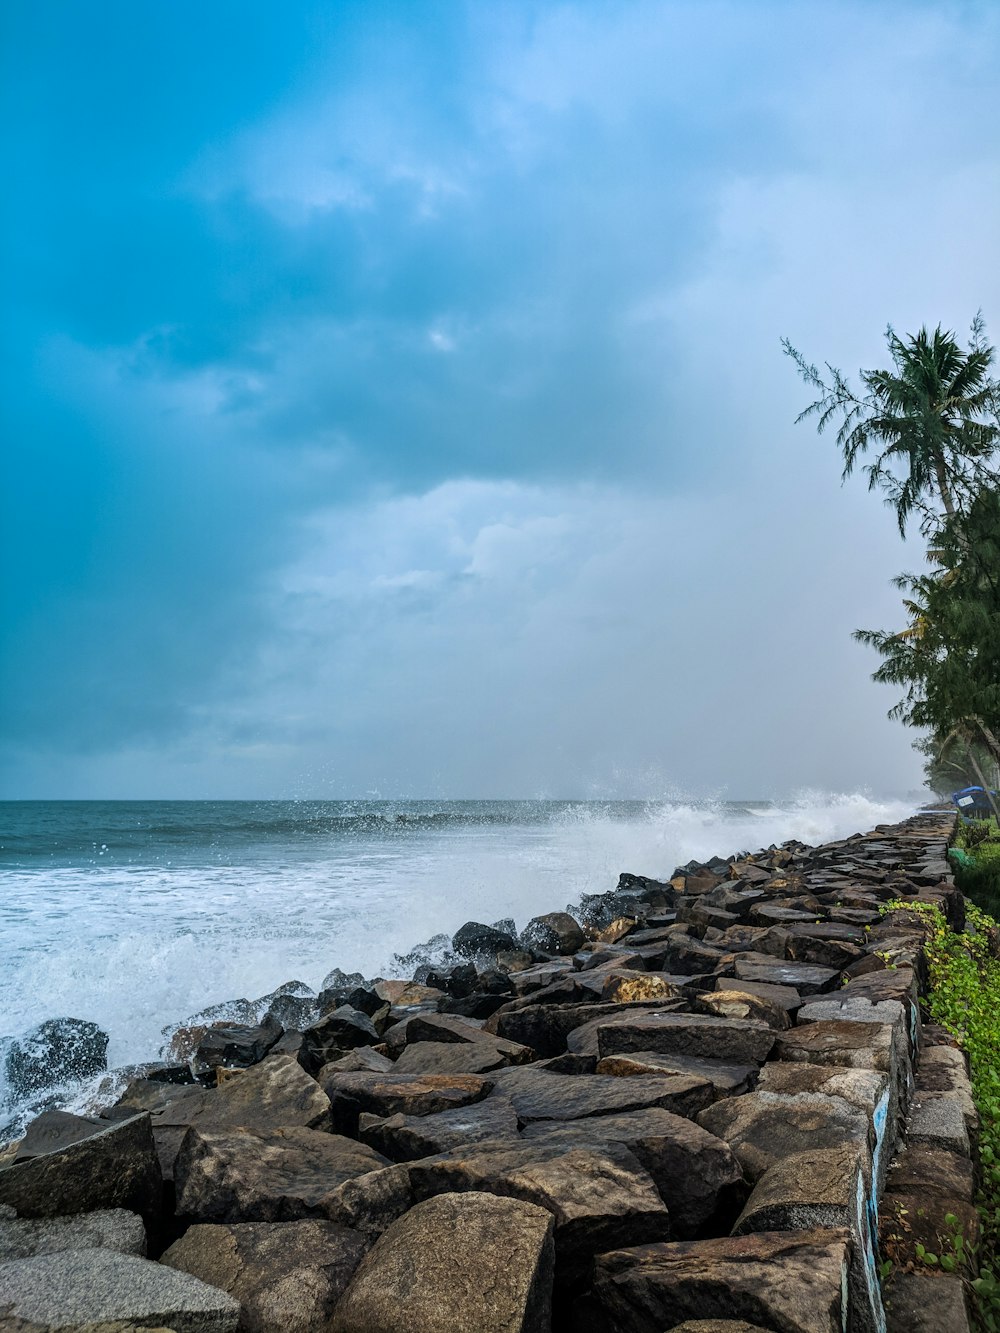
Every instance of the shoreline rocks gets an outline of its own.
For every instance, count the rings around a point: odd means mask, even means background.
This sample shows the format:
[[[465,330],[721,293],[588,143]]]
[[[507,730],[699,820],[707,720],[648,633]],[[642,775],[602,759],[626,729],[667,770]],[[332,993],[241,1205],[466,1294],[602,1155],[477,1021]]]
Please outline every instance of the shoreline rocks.
[[[917,1307],[948,1311],[949,1329],[964,1330],[955,1287],[919,1292],[905,1271],[889,1289],[889,1325],[877,1276],[880,1255],[906,1252],[900,1219],[918,1214],[928,1248],[949,1213],[976,1227],[972,1196],[978,1124],[962,1056],[921,1026],[923,926],[904,910],[882,914],[888,900],[935,902],[960,927],[965,907],[945,868],[953,815],[933,812],[817,848],[796,843],[680,867],[665,881],[624,873],[614,888],[528,922],[471,923],[406,955],[407,977],[391,981],[332,970],[318,995],[294,981],[257,1000],[213,1007],[165,1030],[172,1063],[138,1068],[115,1105],[87,1117],[47,1111],[0,1158],[0,1317],[61,1330],[110,1319],[133,1325],[262,1333],[455,1333],[473,1328],[528,1333],[652,1333],[691,1328],[894,1333]],[[33,1066],[21,1048],[24,1079],[48,1077],[71,1048],[78,1068],[104,1057],[100,1037],[65,1022]]]

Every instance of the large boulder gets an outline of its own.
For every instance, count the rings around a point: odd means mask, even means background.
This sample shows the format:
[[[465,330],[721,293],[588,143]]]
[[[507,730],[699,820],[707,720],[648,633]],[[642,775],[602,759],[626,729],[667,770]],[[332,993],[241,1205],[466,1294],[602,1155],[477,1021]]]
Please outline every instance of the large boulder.
[[[192,1061],[193,1070],[199,1078],[206,1078],[220,1066],[231,1067],[247,1067],[259,1062],[282,1036],[283,1028],[274,1016],[269,1013],[259,1025],[215,1024],[205,1029],[204,1034],[196,1045]]]
[[[366,1113],[360,1116],[359,1139],[394,1162],[403,1162],[458,1149],[473,1143],[506,1138],[516,1139],[518,1132],[518,1118],[509,1099],[498,1095],[492,1095],[483,1101],[469,1105],[424,1116],[397,1114],[383,1119]]]
[[[356,1134],[359,1115],[364,1112],[380,1116],[403,1115],[428,1115],[481,1101],[494,1087],[492,1080],[476,1075],[433,1075],[382,1073],[340,1073],[334,1064],[321,1070],[321,1085],[331,1101],[334,1127],[339,1133]]]
[[[584,930],[570,914],[563,912],[553,912],[532,918],[521,934],[521,943],[527,950],[559,955],[572,955],[585,944]]]
[[[775,1232],[670,1244],[654,1244],[602,1254],[596,1261],[593,1294],[593,1328],[609,1333],[660,1333],[689,1318],[737,1319],[786,1333],[832,1333],[848,1325],[841,1286],[851,1250],[847,1231],[823,1229],[807,1231]]]
[[[649,1175],[630,1151],[618,1143],[567,1147],[563,1144],[496,1142],[481,1144],[411,1163],[406,1168],[416,1201],[444,1193],[478,1191],[519,1198],[547,1209],[556,1219],[555,1233],[557,1276],[562,1283],[582,1280],[596,1254],[621,1243],[626,1236],[631,1244],[663,1238],[669,1233],[669,1213]]]
[[[546,1333],[550,1330],[554,1263],[553,1220],[551,1213],[529,1202],[474,1191],[462,1194],[446,1194],[421,1202],[387,1230],[361,1264],[334,1316],[331,1333],[468,1333],[472,1329],[500,1333]]]
[[[70,1333],[97,1325],[169,1329],[177,1333],[235,1333],[240,1307],[231,1296],[185,1273],[137,1257],[97,1248],[47,1254],[0,1265],[0,1309],[14,1329],[28,1327],[34,1330],[65,1330]]]
[[[310,1333],[326,1324],[369,1246],[368,1240],[356,1231],[324,1220],[311,1219],[284,1223],[246,1223],[230,1225],[194,1225],[162,1255],[161,1263],[189,1274],[233,1296],[240,1304],[239,1333]]]
[[[838,1097],[807,1093],[794,1095],[754,1092],[717,1102],[696,1117],[700,1125],[729,1144],[749,1180],[756,1181],[774,1164],[793,1154],[850,1145],[867,1154],[872,1130],[868,1114]]]
[[[558,1074],[528,1066],[523,1068],[499,1071],[494,1075],[496,1091],[493,1095],[509,1099],[522,1125],[537,1121],[577,1120],[582,1117],[601,1116],[650,1107],[658,1107],[677,1114],[692,1117],[713,1102],[714,1096],[711,1084],[705,1079],[684,1075],[622,1078],[600,1074],[584,1077]]]
[[[324,1064],[336,1059],[343,1051],[357,1047],[378,1044],[381,1035],[369,1015],[344,1003],[303,1031],[299,1059],[308,1072],[315,1074]]]
[[[595,1116],[568,1122],[537,1122],[524,1129],[521,1140],[566,1148],[614,1142],[624,1144],[648,1172],[670,1212],[670,1236],[675,1239],[693,1238],[710,1229],[728,1228],[747,1194],[743,1173],[728,1145],[691,1121],[656,1107],[617,1114]]]
[[[26,1034],[11,1041],[4,1060],[4,1072],[12,1099],[20,1100],[61,1084],[80,1081],[107,1070],[106,1054],[109,1038],[95,1023],[75,1018],[60,1018],[45,1021]]]
[[[517,949],[518,943],[512,931],[501,930],[489,925],[471,921],[464,924],[453,936],[451,943],[455,952],[465,958],[484,965],[495,962],[497,952]]]
[[[719,1060],[746,1065],[762,1063],[772,1051],[778,1033],[764,1023],[742,1019],[690,1014],[652,1012],[621,1015],[611,1018],[596,1031],[600,1057],[636,1051],[658,1051]]]
[[[184,1137],[175,1166],[178,1214],[198,1221],[245,1222],[255,1221],[278,1222],[328,1215],[327,1204],[338,1185],[389,1164],[386,1159],[367,1146],[336,1134],[298,1128],[252,1131],[245,1129],[190,1129]]]
[[[58,1150],[0,1165],[0,1203],[12,1206],[21,1217],[50,1217],[119,1207],[149,1218],[159,1213],[162,1193],[162,1178],[148,1114],[140,1114],[96,1129],[91,1135]]]
[[[174,1164],[183,1136],[191,1125],[216,1128],[242,1126],[255,1130],[290,1128],[328,1129],[332,1122],[330,1100],[318,1085],[302,1068],[294,1056],[271,1055],[252,1068],[234,1075],[216,1089],[177,1087],[141,1080],[129,1085],[118,1106],[148,1110],[152,1116],[153,1133],[164,1179],[173,1179]]]

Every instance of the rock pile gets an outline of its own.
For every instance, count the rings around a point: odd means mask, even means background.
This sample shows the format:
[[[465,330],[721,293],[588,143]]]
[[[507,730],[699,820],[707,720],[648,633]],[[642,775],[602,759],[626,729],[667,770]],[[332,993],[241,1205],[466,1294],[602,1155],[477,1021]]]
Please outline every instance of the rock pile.
[[[169,1062],[140,1069],[116,1104],[94,1118],[47,1111],[0,1160],[0,1326],[28,1330],[135,1326],[262,1333],[548,1333],[753,1333],[882,1333],[887,1324],[878,1278],[879,1247],[901,1244],[892,1220],[921,1213],[930,1232],[954,1211],[974,1226],[971,1192],[976,1123],[962,1056],[920,1025],[923,931],[905,911],[882,912],[888,899],[935,901],[958,929],[965,911],[944,859],[953,817],[931,813],[816,849],[797,844],[680,868],[668,882],[623,874],[616,890],[530,922],[466,923],[451,941],[447,964],[415,960],[412,980],[374,982],[335,970],[316,997],[298,982],[224,1017],[207,1012],[171,1030]],[[967,1328],[960,1278],[902,1276],[894,1286],[888,1324],[915,1333]]]

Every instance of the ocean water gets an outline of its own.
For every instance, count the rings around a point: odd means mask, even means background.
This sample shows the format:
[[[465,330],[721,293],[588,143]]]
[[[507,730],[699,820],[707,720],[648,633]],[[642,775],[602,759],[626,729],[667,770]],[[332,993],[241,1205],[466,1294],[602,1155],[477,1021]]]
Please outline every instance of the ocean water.
[[[333,966],[371,976],[402,975],[394,956],[471,919],[489,922],[512,916],[520,928],[535,914],[566,908],[585,894],[612,889],[623,870],[662,878],[688,859],[731,854],[794,838],[814,844],[906,817],[914,807],[855,795],[808,795],[786,803],[498,802],[0,802],[0,1138],[22,1109],[10,1104],[2,1071],[4,1045],[46,1019],[68,1016],[96,1021],[110,1036],[110,1067],[158,1058],[163,1028],[210,1004],[260,996],[294,978],[317,988]],[[79,1089],[66,1092],[66,1105],[87,1094]]]

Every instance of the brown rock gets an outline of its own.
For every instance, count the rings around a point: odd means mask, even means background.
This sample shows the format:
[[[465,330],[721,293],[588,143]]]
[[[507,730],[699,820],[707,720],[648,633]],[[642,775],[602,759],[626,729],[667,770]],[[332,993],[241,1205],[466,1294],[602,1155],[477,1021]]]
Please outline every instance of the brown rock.
[[[385,1158],[371,1149],[339,1135],[298,1128],[263,1131],[190,1128],[183,1139],[175,1168],[178,1215],[205,1221],[234,1222],[274,1222],[326,1216],[339,1221],[335,1192],[339,1185],[389,1164]]]
[[[553,1220],[550,1212],[522,1200],[473,1191],[460,1194],[443,1194],[419,1204],[392,1225],[378,1241],[357,1272],[337,1310],[330,1333],[471,1333],[472,1329],[492,1333],[547,1333],[550,1328],[554,1261]]]
[[[471,1143],[518,1137],[518,1119],[509,1099],[494,1094],[482,1102],[426,1116],[407,1116],[399,1114],[384,1119],[364,1112],[359,1119],[359,1139],[394,1162],[404,1162],[459,1149]]]
[[[714,1094],[711,1086],[706,1080],[685,1075],[623,1078],[597,1074],[590,1076],[562,1075],[529,1067],[496,1072],[496,1095],[510,1100],[522,1125],[536,1121],[571,1120],[650,1107],[657,1107],[691,1118],[712,1102]]]
[[[787,1333],[837,1333],[843,1327],[842,1278],[850,1254],[847,1232],[834,1230],[774,1233],[672,1244],[653,1244],[601,1254],[596,1262],[593,1300],[605,1322],[597,1327],[621,1333],[660,1333],[689,1318],[741,1319]]]
[[[359,1114],[364,1111],[383,1117],[396,1114],[426,1115],[471,1104],[481,1100],[492,1090],[493,1081],[476,1075],[451,1074],[447,1075],[419,1074],[338,1073],[335,1065],[325,1067],[320,1073],[320,1083],[331,1102],[334,1128],[339,1132],[356,1134]]]
[[[636,1075],[655,1076],[686,1075],[707,1080],[713,1088],[713,1100],[722,1096],[739,1095],[752,1089],[758,1078],[758,1065],[739,1065],[703,1058],[646,1051],[606,1057],[597,1064],[596,1072],[600,1074],[631,1077]]]
[[[784,1030],[791,1026],[791,1020],[785,1008],[762,996],[740,990],[738,983],[733,983],[732,987],[699,994],[693,1002],[696,1012],[707,1013],[726,1018],[742,1019],[762,1023],[775,1030]]]
[[[611,1018],[598,1028],[597,1041],[600,1056],[650,1050],[717,1059],[743,1064],[760,1063],[767,1058],[775,1042],[776,1033],[763,1023],[703,1015],[652,1012],[631,1014]]]
[[[749,1179],[756,1182],[771,1165],[793,1154],[851,1144],[868,1153],[871,1130],[868,1115],[839,1098],[814,1094],[786,1095],[755,1092],[717,1102],[696,1117],[700,1125],[729,1144]]]
[[[232,1295],[240,1304],[239,1333],[308,1333],[325,1324],[370,1245],[358,1232],[327,1221],[313,1219],[291,1222],[193,1226],[163,1254],[160,1263],[192,1275]]]
[[[479,1074],[502,1068],[510,1063],[509,1058],[494,1044],[486,1040],[465,1043],[421,1041],[406,1045],[394,1066],[396,1075],[407,1074]]]

